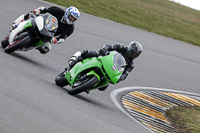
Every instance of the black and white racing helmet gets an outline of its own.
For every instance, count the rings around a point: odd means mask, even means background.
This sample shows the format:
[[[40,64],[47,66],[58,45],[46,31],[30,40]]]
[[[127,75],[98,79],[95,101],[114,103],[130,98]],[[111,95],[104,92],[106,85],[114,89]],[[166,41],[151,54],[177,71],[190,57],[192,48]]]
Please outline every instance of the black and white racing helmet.
[[[131,41],[127,47],[128,52],[128,56],[133,59],[137,58],[142,52],[143,51],[143,47],[142,46],[139,42],[135,41]]]

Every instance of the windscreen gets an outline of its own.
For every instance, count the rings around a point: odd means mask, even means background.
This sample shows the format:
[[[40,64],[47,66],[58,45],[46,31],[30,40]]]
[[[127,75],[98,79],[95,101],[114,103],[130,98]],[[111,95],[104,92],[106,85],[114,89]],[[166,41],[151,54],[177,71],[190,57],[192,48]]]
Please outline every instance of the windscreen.
[[[126,62],[124,58],[120,53],[116,52],[115,51],[114,58],[114,63],[116,67],[118,70],[118,71],[123,72],[125,67],[126,67],[127,63],[126,65]]]
[[[51,32],[55,32],[56,31],[58,27],[58,23],[57,19],[53,16],[49,14],[46,14],[43,16],[45,20],[44,19],[44,24],[47,30]]]

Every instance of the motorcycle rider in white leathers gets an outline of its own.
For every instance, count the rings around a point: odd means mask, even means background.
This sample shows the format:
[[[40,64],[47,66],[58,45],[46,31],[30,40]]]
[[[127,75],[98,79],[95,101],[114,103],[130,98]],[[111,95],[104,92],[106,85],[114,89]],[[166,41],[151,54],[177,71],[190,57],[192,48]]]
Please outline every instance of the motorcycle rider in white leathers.
[[[44,54],[50,51],[52,43],[53,44],[59,44],[63,42],[64,42],[64,40],[72,34],[74,30],[74,22],[80,17],[80,13],[78,9],[76,7],[72,6],[68,7],[66,11],[60,8],[54,6],[47,8],[40,6],[42,7],[40,7],[36,9],[32,12],[25,15],[22,15],[15,20],[13,22],[12,26],[12,30],[16,28],[19,24],[21,22],[30,18],[30,15],[34,15],[33,14],[37,16],[40,14],[49,13],[57,18],[58,22],[58,28],[54,36],[56,36],[50,40],[52,41],[47,43],[46,43],[38,48],[37,48],[40,52],[40,53]]]

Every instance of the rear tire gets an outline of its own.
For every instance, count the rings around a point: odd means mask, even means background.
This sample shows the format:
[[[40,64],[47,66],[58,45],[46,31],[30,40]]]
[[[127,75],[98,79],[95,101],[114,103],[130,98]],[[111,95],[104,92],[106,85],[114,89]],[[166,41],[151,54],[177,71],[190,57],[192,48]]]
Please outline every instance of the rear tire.
[[[1,44],[2,48],[5,48],[9,45],[9,41],[8,40],[5,40],[1,41]]]
[[[55,80],[56,85],[57,85],[61,87],[66,86],[68,84],[65,78],[65,72],[67,71],[64,71],[58,75]]]
[[[89,79],[85,82],[84,82],[81,84],[77,86],[73,86],[68,89],[67,89],[69,94],[74,95],[75,95],[82,92],[87,90],[88,89],[92,88],[98,81],[98,78],[96,76],[93,76],[89,77]]]
[[[19,41],[17,43],[15,42],[17,44],[12,45],[12,44],[7,46],[5,49],[6,54],[7,53],[11,53],[18,49],[19,49],[25,46],[25,45],[30,43],[31,41],[31,40],[30,36],[28,36],[24,37],[24,38],[20,40],[16,40]]]

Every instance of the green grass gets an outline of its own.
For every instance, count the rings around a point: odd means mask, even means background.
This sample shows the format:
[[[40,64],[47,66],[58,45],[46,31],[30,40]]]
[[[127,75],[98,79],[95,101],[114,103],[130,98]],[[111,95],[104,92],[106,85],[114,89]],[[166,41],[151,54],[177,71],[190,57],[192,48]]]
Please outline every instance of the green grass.
[[[163,35],[172,38],[196,45],[200,46],[200,11],[198,11],[188,8],[167,0],[46,0],[46,1],[58,4],[63,6],[68,7],[72,5],[78,8],[82,12],[83,12],[108,19],[118,22],[145,30],[151,32]]]
[[[176,107],[176,108],[169,110],[166,112],[166,116],[168,119],[172,124],[175,128],[179,130],[179,132],[184,133],[200,133],[200,107]]]

